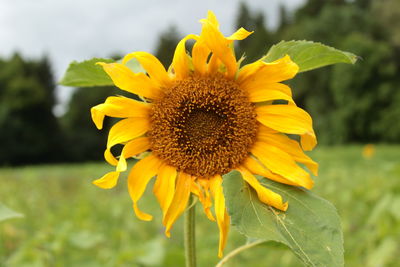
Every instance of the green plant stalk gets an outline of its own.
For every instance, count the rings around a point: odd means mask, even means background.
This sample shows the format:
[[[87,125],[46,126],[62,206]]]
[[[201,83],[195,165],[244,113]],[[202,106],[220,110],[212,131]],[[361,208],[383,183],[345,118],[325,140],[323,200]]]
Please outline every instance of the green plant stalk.
[[[250,243],[248,243],[244,245],[239,247],[232,251],[221,260],[216,266],[217,267],[222,267],[225,263],[238,254],[245,250],[249,249],[265,242],[264,240],[260,240]]]
[[[184,239],[185,255],[186,267],[196,267],[196,256],[195,233],[195,206],[197,205],[193,204],[194,199],[192,195],[191,194],[189,201],[189,207],[186,211],[184,217]]]

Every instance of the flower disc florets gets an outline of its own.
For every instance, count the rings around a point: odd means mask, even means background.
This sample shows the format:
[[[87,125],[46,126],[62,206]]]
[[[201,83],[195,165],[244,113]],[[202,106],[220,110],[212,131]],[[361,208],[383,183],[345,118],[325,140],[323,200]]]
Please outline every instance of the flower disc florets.
[[[255,140],[257,131],[257,124],[254,104],[250,102],[247,95],[240,89],[236,83],[225,78],[221,74],[207,77],[199,76],[192,76],[183,80],[175,82],[173,86],[165,90],[161,97],[155,100],[150,113],[151,123],[149,134],[152,152],[166,162],[179,170],[197,177],[208,178],[218,174],[222,175],[237,167],[248,155],[250,149]]]

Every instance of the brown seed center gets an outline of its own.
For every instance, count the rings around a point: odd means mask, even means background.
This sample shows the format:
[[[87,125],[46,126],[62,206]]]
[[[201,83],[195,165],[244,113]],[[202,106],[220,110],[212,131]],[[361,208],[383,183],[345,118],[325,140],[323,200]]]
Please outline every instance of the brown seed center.
[[[215,133],[219,132],[224,125],[224,118],[212,111],[207,111],[200,109],[198,109],[191,112],[188,116],[187,120],[183,126],[183,131],[181,143],[184,142],[190,143],[193,148],[204,146],[204,143],[208,143],[208,145],[217,144],[217,135]]]
[[[257,127],[254,105],[250,102],[246,94],[240,89],[236,83],[221,76],[198,77],[194,76],[174,83],[172,87],[165,90],[162,96],[154,101],[150,115],[151,121],[149,136],[153,153],[168,164],[175,167],[180,171],[202,178],[208,178],[218,174],[222,175],[239,166],[248,155],[249,150],[255,139]]]

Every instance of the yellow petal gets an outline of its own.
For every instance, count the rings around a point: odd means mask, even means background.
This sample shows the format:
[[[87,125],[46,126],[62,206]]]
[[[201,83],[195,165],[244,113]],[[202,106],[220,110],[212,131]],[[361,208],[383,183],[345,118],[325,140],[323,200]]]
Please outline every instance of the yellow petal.
[[[149,126],[149,122],[148,118],[128,118],[122,120],[118,122],[111,128],[108,136],[107,147],[105,153],[105,158],[110,164],[115,166],[119,163],[115,158],[110,151],[111,147],[117,144],[121,144],[129,141],[142,135],[147,132]]]
[[[208,73],[213,74],[217,72],[218,70],[226,68],[224,66],[224,65],[220,59],[214,54],[212,54],[209,61],[208,66]]]
[[[241,85],[251,79],[263,79],[267,82],[271,83],[284,81],[293,78],[297,73],[299,69],[298,65],[292,61],[288,55],[273,62],[268,63],[261,61],[257,61],[253,63],[244,66],[240,69],[238,77],[237,82]]]
[[[133,205],[132,205],[136,216],[141,220],[146,221],[150,221],[152,220],[153,216],[142,211],[138,208],[137,203],[133,203]]]
[[[317,142],[316,136],[315,136],[314,132],[309,132],[302,135],[301,136],[301,145],[304,150],[309,151],[313,149],[316,146]]]
[[[96,125],[97,129],[102,129],[104,117],[107,116],[119,118],[136,117],[148,117],[149,108],[149,104],[124,97],[117,97],[113,96],[106,99],[105,103],[97,105],[91,108],[92,119]]]
[[[119,172],[109,172],[102,177],[92,182],[95,185],[101,188],[106,189],[110,189],[114,187],[117,183],[119,176]]]
[[[259,200],[266,204],[276,208],[283,211],[286,211],[288,207],[288,203],[287,202],[283,203],[282,197],[278,194],[268,189],[262,185],[260,183],[249,171],[243,168],[240,168],[239,171],[242,175],[243,178],[257,193]]]
[[[198,179],[198,182],[202,185],[200,185],[194,181],[193,182],[191,188],[191,192],[195,194],[199,199],[202,205],[208,219],[212,221],[216,221],[211,211],[212,203],[209,190],[209,179]]]
[[[200,73],[198,74],[204,75],[207,71],[207,61],[211,51],[204,43],[205,42],[197,41],[194,45],[192,51],[192,61],[195,73]]]
[[[315,134],[312,127],[312,119],[308,113],[302,109],[293,105],[268,105],[256,108],[257,116],[257,120],[266,126],[273,129],[284,133],[291,134],[297,134],[302,135],[302,145],[303,149],[308,150],[312,149],[316,144],[316,139]]]
[[[100,104],[100,105],[95,106],[91,108],[91,116],[92,120],[95,124],[97,129],[101,130],[103,127],[103,122],[105,117],[105,113],[101,112],[102,106],[100,106],[104,104]]]
[[[190,69],[189,68],[189,58],[186,52],[186,50],[185,45],[187,40],[192,39],[198,39],[198,36],[191,34],[181,40],[178,44],[176,48],[172,63],[172,66],[175,73],[175,77],[178,79],[182,79],[186,78],[189,74]]]
[[[111,152],[110,149],[111,148],[107,148],[104,152],[104,157],[107,162],[111,165],[113,166],[117,166],[118,162],[118,161]]]
[[[255,174],[260,175],[271,180],[285,184],[299,186],[299,184],[298,184],[286,179],[283,177],[272,172],[255,159],[251,157],[249,157],[243,162],[243,166],[251,172],[251,173]]]
[[[149,53],[145,52],[134,52],[127,55],[123,58],[123,63],[125,64],[130,60],[134,58],[138,60],[141,65],[146,71],[149,75],[152,80],[155,81],[158,86],[163,87],[167,87],[170,85],[171,81],[169,77],[167,72],[161,62],[154,56]]]
[[[258,135],[258,140],[265,142],[278,148],[286,152],[293,157],[295,161],[305,164],[310,171],[315,175],[318,175],[318,164],[305,154],[297,141],[291,139],[287,136],[283,134],[277,133],[263,133]]]
[[[219,28],[219,23],[213,11],[209,10],[208,9],[207,18],[206,20],[217,28]]]
[[[218,258],[223,256],[223,251],[226,245],[229,229],[230,223],[230,219],[227,213],[225,206],[225,200],[222,188],[222,176],[215,176],[211,181],[211,190],[214,196],[215,206],[215,212],[220,233]]]
[[[254,32],[252,31],[250,32],[245,29],[241,27],[241,28],[234,33],[230,36],[225,39],[232,40],[242,40],[246,38]]]
[[[150,149],[150,142],[148,137],[141,137],[133,140],[129,142],[124,146],[120,157],[118,162],[117,169],[118,172],[122,172],[126,170],[127,169],[126,160],[128,158],[132,157],[145,151],[149,149]]]
[[[248,90],[247,91],[251,102],[260,102],[276,100],[285,100],[292,104],[293,105],[295,105],[294,101],[291,96],[291,94],[287,94],[286,89],[288,87],[290,92],[290,87],[280,83],[271,83],[273,84],[269,84],[265,87],[254,87]]]
[[[266,133],[264,134],[281,133],[278,131],[261,124],[260,122],[258,125],[258,133],[256,134],[262,134]]]
[[[116,86],[125,91],[152,99],[158,96],[160,90],[156,84],[146,75],[143,73],[133,73],[129,68],[122,64],[116,63],[105,63],[99,62],[98,64],[102,66],[105,71],[110,77],[113,81]]]
[[[289,154],[274,146],[261,142],[256,142],[253,146],[251,153],[265,166],[271,171],[295,183],[308,189],[312,188],[313,184],[313,181],[308,173],[295,163],[293,159]]]
[[[143,212],[138,209],[137,203],[143,194],[148,183],[151,179],[153,177],[156,175],[161,164],[161,161],[157,157],[153,155],[149,155],[149,156],[141,160],[135,164],[130,173],[128,177],[128,190],[133,203],[134,210],[136,214],[139,219],[148,221],[152,219],[152,216]]]
[[[177,173],[176,168],[164,164],[160,167],[156,181],[153,190],[160,204],[164,218],[167,211],[171,203],[174,196],[175,190],[175,184]]]
[[[279,91],[291,97],[292,97],[292,91],[289,86],[286,85],[281,83],[274,82],[272,83],[268,81],[265,77],[259,76],[254,76],[250,79],[245,80],[247,81],[241,83],[240,87],[244,90],[250,93],[251,92],[261,90],[267,90],[265,89],[275,90]]]
[[[231,43],[232,41],[226,39],[223,35],[214,24],[213,24],[208,20],[201,20],[203,25],[202,30],[200,37],[200,40],[204,42],[212,52],[225,66],[227,70],[227,77],[232,79],[235,75],[237,70],[237,64],[233,49],[232,50]]]
[[[184,173],[179,173],[177,180],[176,186],[176,190],[172,201],[167,211],[163,220],[163,224],[164,224],[166,228],[165,232],[166,236],[170,237],[170,231],[174,223],[180,215],[184,212],[187,205],[189,199],[191,186],[193,178],[189,175]]]

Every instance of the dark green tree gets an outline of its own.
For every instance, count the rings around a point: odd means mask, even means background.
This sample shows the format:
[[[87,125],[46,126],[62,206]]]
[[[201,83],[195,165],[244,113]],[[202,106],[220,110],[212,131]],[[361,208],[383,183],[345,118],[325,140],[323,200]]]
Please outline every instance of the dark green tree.
[[[43,162],[52,162],[62,160],[64,155],[63,145],[63,138],[60,131],[57,120],[52,111],[55,101],[54,92],[55,88],[50,66],[47,58],[28,61],[23,59],[17,53],[13,57],[8,60],[0,61],[0,129],[0,142],[2,145],[0,152],[0,164],[27,164]]]
[[[264,18],[261,12],[252,12],[244,2],[240,4],[235,27],[244,27],[249,30],[255,30],[254,34],[238,44],[239,57],[244,51],[248,57],[246,63],[257,59],[264,54],[271,45],[281,40],[311,40],[323,43],[344,50],[352,52],[360,56],[361,60],[354,66],[338,65],[313,71],[304,75],[300,74],[293,80],[289,82],[292,86],[296,103],[310,112],[314,119],[314,126],[321,142],[331,144],[354,142],[400,142],[400,126],[393,123],[400,114],[399,98],[400,73],[400,37],[398,29],[400,24],[400,5],[398,0],[385,0],[381,1],[359,0],[352,1],[340,0],[309,0],[292,14],[288,14],[284,8],[280,9],[280,24],[275,32],[265,28]]]
[[[396,100],[398,96],[399,78],[399,53],[389,31],[395,29],[385,25],[382,19],[371,20],[371,17],[382,18],[377,10],[387,9],[389,4],[394,5],[389,1],[382,1],[378,7],[373,10],[368,1],[357,1],[353,3],[337,1],[317,1],[309,0],[305,6],[296,12],[295,20],[281,32],[281,39],[305,39],[319,41],[332,46],[355,53],[362,58],[355,66],[336,65],[299,76],[292,82],[297,103],[307,109],[313,116],[316,130],[320,137],[320,141],[327,143],[365,142],[400,142],[400,127],[389,124],[391,120],[400,113]],[[393,25],[396,21],[392,16],[388,15]]]
[[[268,31],[266,26],[264,13],[260,12],[252,13],[246,4],[242,2],[239,7],[239,9],[235,25],[237,29],[238,28],[242,27],[249,31],[254,31],[254,33],[244,40],[238,42],[236,50],[238,58],[245,54],[245,63],[252,62],[262,57],[265,53],[267,48],[277,42],[274,33]]]

